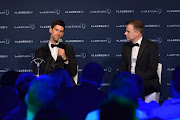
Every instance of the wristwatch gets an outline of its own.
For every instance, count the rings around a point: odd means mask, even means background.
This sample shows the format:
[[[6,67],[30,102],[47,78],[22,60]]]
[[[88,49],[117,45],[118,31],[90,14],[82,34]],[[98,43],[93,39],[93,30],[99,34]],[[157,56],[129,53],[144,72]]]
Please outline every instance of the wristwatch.
[[[67,56],[65,60],[62,61],[65,62],[69,60],[69,59]]]

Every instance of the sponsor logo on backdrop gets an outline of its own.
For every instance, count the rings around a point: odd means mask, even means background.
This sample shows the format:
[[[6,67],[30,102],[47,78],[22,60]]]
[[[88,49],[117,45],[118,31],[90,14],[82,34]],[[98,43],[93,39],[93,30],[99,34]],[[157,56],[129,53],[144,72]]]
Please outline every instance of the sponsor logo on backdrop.
[[[122,14],[126,13],[124,14],[129,13],[135,13],[135,10],[116,10],[116,13]]]
[[[78,68],[78,72],[82,72],[83,70],[84,69]]]
[[[175,70],[175,68],[167,68],[167,71],[171,72]]]
[[[179,53],[170,53],[172,54],[167,54],[167,57],[179,57],[180,55]]]
[[[170,84],[172,83],[167,83],[168,86],[172,85]],[[170,98],[169,98],[167,99],[172,99]]]
[[[9,15],[10,11],[9,13],[9,10],[2,10],[4,11],[0,11],[0,15]]]
[[[55,14],[59,15],[60,14],[60,10],[58,9],[54,9],[56,10],[50,10],[40,11],[39,14]]]
[[[111,38],[108,38],[104,39],[95,39],[91,40],[91,43],[111,43]]]
[[[0,55],[0,58],[8,58],[8,55]]]
[[[158,8],[154,10],[147,10],[149,9],[143,10],[141,10],[141,14],[142,13],[149,14],[147,13],[155,14],[153,13],[161,14],[162,13],[162,9]]]
[[[85,41],[83,40],[79,40],[73,39],[75,40],[65,40],[66,43],[81,43]]]
[[[34,30],[35,28],[35,24],[31,24],[27,25],[22,25],[14,26],[14,29],[30,29]]]
[[[86,53],[79,53],[81,54],[77,54],[74,56],[81,58],[86,58]]]
[[[83,10],[79,10],[77,11],[65,11],[65,14],[81,14],[85,12]]]
[[[116,54],[116,57],[121,57],[123,55],[119,54]]]
[[[146,25],[143,27],[152,28],[157,28],[161,26],[159,25],[155,25],[151,24],[153,25]]]
[[[150,41],[155,42],[161,43],[162,42],[162,38],[160,36],[159,38],[153,39],[149,39]]]
[[[91,28],[109,28],[111,26],[109,25],[102,25],[98,24],[100,25],[91,25]]]
[[[172,99],[172,97],[168,97],[167,99]]]
[[[111,14],[111,9],[107,9],[103,10],[94,10],[90,11],[90,14]]]
[[[101,86],[110,86],[110,83],[102,83]]]
[[[40,26],[40,29],[48,29],[52,27],[49,25],[45,25],[47,26]]]
[[[34,72],[30,69],[17,69],[14,71],[19,72]]]
[[[180,42],[180,39],[176,38],[174,39],[167,39],[168,42]]]
[[[112,70],[112,68],[110,67],[105,67],[104,70],[104,72],[111,72]]]
[[[72,29],[85,29],[86,28],[86,24],[82,23],[78,25],[66,25],[65,28],[66,28],[69,29],[67,28]]]
[[[35,56],[35,54],[33,53],[29,53],[31,54],[23,55],[15,55],[15,58],[32,58],[32,60]]]
[[[167,13],[180,13],[180,10],[167,10]]]
[[[91,57],[110,57],[110,54],[91,54]]]
[[[33,11],[14,11],[14,14],[17,15],[26,15],[33,14]]]
[[[0,26],[0,29],[8,29],[8,26]]]
[[[18,44],[28,44],[33,43],[33,40],[15,40],[15,43]]]
[[[168,28],[179,28],[180,26],[180,25],[167,25]]]
[[[9,44],[10,42],[10,40],[8,39],[3,39],[5,40],[0,40],[0,44]]]
[[[40,40],[40,43],[48,43],[50,41],[48,40]]]
[[[8,68],[3,68],[5,69],[0,69],[0,72],[7,72],[11,70]]]
[[[116,42],[130,42],[126,39],[122,39],[120,40],[116,40]]]
[[[125,25],[116,25],[116,28],[125,28],[127,26]]]

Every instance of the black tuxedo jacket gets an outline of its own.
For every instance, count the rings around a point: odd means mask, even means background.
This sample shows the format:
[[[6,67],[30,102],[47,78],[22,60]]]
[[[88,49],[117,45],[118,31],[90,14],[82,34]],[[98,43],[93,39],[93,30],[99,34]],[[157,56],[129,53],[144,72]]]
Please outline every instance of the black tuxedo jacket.
[[[140,47],[139,52],[138,54],[136,63],[135,72],[137,74],[143,78],[145,90],[147,86],[153,86],[155,89],[155,91],[160,91],[160,87],[159,80],[157,73],[157,69],[159,58],[157,45],[154,43],[144,38],[143,37]],[[128,43],[124,44],[122,50],[122,54],[121,61],[120,65],[119,72],[123,71],[127,71],[130,72],[131,68],[131,53],[132,49],[131,44],[129,41]],[[151,94],[149,92],[145,91],[147,94]],[[151,93],[153,92],[152,90]]]
[[[72,46],[67,44],[62,43],[65,47],[65,53],[66,55],[69,59],[69,64],[65,64],[62,60],[62,59],[59,55],[56,61],[53,58],[51,54],[51,52],[49,48],[48,44],[47,44],[44,46],[40,48],[35,51],[35,59],[38,58],[40,58],[44,60],[40,65],[39,74],[50,74],[52,70],[56,69],[57,68],[63,68],[67,70],[71,77],[74,77],[77,73],[77,65],[75,56],[74,51]],[[33,73],[37,75],[37,67],[35,63],[33,66]]]

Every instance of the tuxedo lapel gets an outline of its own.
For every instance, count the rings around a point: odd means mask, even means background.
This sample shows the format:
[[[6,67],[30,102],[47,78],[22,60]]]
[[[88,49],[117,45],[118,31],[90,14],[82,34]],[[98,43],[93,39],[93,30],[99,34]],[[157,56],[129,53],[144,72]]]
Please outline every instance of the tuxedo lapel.
[[[131,65],[131,58],[132,48],[130,44],[130,42],[127,47],[127,53],[128,65],[129,67],[128,68],[129,72],[131,68],[130,69]]]
[[[55,61],[52,56],[49,48],[48,44],[47,44],[44,49],[46,49],[43,51],[46,51],[45,54],[46,52],[45,57],[46,66],[45,71],[46,69],[45,73],[50,73],[50,71],[52,71],[55,67]]]
[[[143,38],[142,40],[139,51],[137,58],[137,62],[138,62],[145,48],[147,43],[146,42]]]

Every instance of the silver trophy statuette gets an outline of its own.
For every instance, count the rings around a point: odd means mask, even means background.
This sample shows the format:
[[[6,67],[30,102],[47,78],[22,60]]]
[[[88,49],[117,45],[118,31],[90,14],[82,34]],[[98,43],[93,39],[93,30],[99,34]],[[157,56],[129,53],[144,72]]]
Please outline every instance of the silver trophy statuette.
[[[42,62],[46,62],[42,59],[40,58],[36,58],[32,60],[30,64],[31,65],[33,61],[36,65],[37,67],[37,75],[35,76],[39,76],[40,64],[41,66]]]

